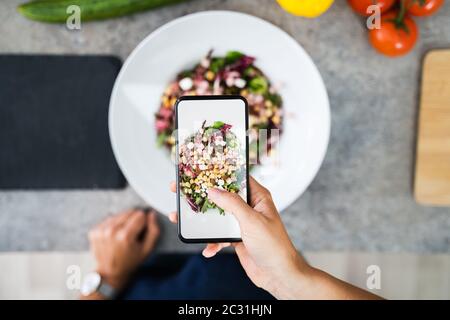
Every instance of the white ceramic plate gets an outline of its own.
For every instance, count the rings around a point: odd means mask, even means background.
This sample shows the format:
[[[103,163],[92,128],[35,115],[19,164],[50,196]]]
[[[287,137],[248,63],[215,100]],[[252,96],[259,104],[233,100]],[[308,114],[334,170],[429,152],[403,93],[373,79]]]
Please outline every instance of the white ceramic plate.
[[[283,107],[285,111],[284,129],[277,152],[278,165],[270,164],[258,168],[251,174],[271,191],[275,202],[280,211],[287,207],[304,192],[318,171],[327,149],[330,129],[330,116],[327,92],[321,77],[310,57],[294,39],[277,27],[261,19],[241,13],[226,11],[207,11],[181,17],[159,28],[144,39],[126,60],[115,83],[110,103],[109,118],[109,128],[112,145],[117,161],[129,183],[148,204],[166,215],[176,208],[176,198],[169,190],[169,182],[175,180],[175,170],[166,150],[157,147],[154,126],[154,114],[158,109],[161,95],[165,87],[179,71],[194,66],[211,48],[218,56],[229,50],[238,50],[255,57],[257,66],[263,70],[272,82],[281,86],[279,90],[284,102]]]

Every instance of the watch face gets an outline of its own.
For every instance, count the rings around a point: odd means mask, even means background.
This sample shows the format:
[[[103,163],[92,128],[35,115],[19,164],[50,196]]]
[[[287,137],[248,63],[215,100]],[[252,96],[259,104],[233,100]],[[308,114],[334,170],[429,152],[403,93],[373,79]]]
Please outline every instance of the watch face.
[[[96,291],[99,287],[101,282],[101,278],[99,274],[95,272],[87,274],[84,278],[83,283],[80,291],[82,295],[86,296],[91,294]]]

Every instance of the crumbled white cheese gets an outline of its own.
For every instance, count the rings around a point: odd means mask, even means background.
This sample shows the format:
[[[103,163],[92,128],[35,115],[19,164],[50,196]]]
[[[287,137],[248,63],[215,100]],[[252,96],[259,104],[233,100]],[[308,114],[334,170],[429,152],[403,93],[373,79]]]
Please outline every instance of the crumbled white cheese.
[[[241,88],[241,89],[245,87],[246,83],[246,81],[244,79],[240,78],[239,78],[235,80],[234,85],[239,88]]]
[[[207,68],[209,68],[210,64],[210,59],[208,58],[203,58],[200,63],[202,67]]]
[[[187,77],[181,79],[178,84],[182,90],[186,91],[191,89],[193,85],[193,82],[191,78]]]
[[[225,80],[225,82],[228,87],[232,87],[235,83],[235,79],[232,77],[227,77]]]

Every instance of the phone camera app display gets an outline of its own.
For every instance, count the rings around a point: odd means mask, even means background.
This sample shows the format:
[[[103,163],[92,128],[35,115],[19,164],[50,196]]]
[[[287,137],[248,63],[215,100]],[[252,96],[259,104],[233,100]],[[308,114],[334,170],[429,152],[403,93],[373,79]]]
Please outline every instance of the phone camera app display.
[[[240,231],[236,220],[231,213],[227,212],[208,199],[208,189],[216,188],[239,195],[247,201],[247,139],[246,135],[247,123],[247,109],[245,101],[241,98],[208,97],[205,99],[196,97],[180,99],[177,105],[177,165],[180,226],[179,232],[182,240],[231,239],[240,239]]]

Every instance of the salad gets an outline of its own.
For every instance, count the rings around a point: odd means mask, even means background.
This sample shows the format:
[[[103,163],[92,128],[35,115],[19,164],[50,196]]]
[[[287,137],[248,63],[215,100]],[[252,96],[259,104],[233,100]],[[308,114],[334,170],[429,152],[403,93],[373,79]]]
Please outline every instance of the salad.
[[[282,99],[276,89],[262,71],[254,65],[255,58],[237,51],[230,51],[224,56],[213,56],[211,50],[200,62],[191,69],[185,70],[179,73],[174,81],[169,84],[162,95],[160,108],[155,115],[155,123],[157,134],[157,144],[174,150],[175,139],[172,135],[174,128],[174,105],[178,97],[185,95],[205,95],[238,94],[246,98],[249,108],[249,126],[250,130],[249,139],[249,155],[250,163],[254,164],[259,162],[257,142],[258,134],[257,129],[268,129],[267,149],[269,156],[276,139],[270,139],[270,133],[272,129],[279,129],[281,134],[283,116],[282,111]]]
[[[221,121],[217,121],[207,127],[205,120],[201,128],[196,132],[185,139],[179,147],[179,160],[178,164],[180,189],[188,204],[194,212],[206,212],[207,210],[217,208],[220,214],[224,214],[224,210],[208,200],[206,191],[210,188],[219,188],[234,193],[245,192],[245,157],[240,142],[231,130],[232,126]]]

